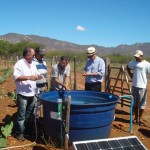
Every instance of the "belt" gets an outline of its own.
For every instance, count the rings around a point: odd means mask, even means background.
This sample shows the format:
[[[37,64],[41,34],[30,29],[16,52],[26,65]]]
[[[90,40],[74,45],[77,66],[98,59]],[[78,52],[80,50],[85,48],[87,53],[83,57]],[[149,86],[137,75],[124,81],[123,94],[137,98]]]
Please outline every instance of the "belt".
[[[97,82],[89,83],[86,82],[86,84],[90,85],[94,85],[101,84],[101,82]]]

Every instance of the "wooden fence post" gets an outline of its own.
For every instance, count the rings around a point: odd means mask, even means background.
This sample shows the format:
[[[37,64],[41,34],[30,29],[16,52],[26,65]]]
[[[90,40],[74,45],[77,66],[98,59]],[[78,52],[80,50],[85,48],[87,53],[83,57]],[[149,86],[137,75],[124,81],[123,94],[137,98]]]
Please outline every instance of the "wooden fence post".
[[[70,109],[71,101],[71,97],[69,94],[67,101],[67,109],[66,122],[66,129],[65,142],[65,150],[68,150],[69,134],[69,130],[70,118]]]
[[[74,90],[76,90],[76,55],[74,58]]]
[[[104,62],[105,60],[105,92],[110,92],[110,60],[107,56],[107,58],[105,58]]]

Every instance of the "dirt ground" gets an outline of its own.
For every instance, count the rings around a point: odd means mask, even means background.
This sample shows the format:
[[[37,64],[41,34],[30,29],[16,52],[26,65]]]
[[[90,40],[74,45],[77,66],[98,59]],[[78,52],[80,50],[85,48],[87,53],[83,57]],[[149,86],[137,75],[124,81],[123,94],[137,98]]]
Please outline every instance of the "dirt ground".
[[[143,119],[144,124],[145,122],[145,126],[133,125],[133,132],[134,133],[130,134],[129,129],[129,118],[130,114],[129,112],[129,108],[125,106],[123,107],[119,106],[121,105],[119,103],[116,108],[116,112],[115,116],[116,118],[114,122],[113,122],[111,134],[110,136],[111,138],[116,137],[121,137],[133,135],[137,136],[142,143],[144,144],[147,149],[150,149],[150,99],[150,83],[148,86],[148,90],[147,107],[144,114]],[[1,85],[0,84],[0,89],[4,89],[5,93],[5,94],[2,95],[1,91],[0,94],[0,128],[3,124],[4,126],[4,118],[8,115],[12,116],[12,118],[15,118],[17,109],[16,103],[10,98],[7,95],[8,92],[10,92],[14,91],[15,87],[12,75]],[[15,148],[12,149],[21,150],[30,150],[32,149],[37,150],[41,150],[52,149],[50,150],[56,149],[49,146],[50,145],[45,145],[41,137],[38,137],[37,144],[38,142],[38,144],[26,147],[25,145],[30,144],[34,144],[35,137],[28,139],[24,142],[19,142],[12,136],[11,136],[8,137],[8,147],[15,147]],[[77,77],[77,89],[80,90],[84,89],[84,78],[79,75]],[[22,146],[21,148],[17,147],[17,149],[15,146]],[[70,149],[72,149],[71,146]]]

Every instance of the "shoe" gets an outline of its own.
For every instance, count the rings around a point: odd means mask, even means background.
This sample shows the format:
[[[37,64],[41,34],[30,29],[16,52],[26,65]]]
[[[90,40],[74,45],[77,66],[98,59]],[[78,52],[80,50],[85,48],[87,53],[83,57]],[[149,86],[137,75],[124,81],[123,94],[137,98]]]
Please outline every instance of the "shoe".
[[[145,124],[144,123],[140,121],[139,124],[139,126],[145,126]]]
[[[18,135],[17,134],[16,139],[21,142],[25,141],[25,140],[24,136]]]
[[[133,124],[138,124],[137,120],[135,118],[133,121]]]

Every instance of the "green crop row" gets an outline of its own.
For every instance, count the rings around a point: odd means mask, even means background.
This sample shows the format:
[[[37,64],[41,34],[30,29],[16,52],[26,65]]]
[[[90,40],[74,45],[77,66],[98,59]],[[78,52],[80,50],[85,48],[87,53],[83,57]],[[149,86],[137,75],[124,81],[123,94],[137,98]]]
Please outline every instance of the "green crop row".
[[[0,84],[2,84],[9,76],[13,71],[13,69],[11,68],[7,68],[4,72],[4,73],[0,78]]]

